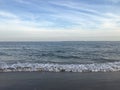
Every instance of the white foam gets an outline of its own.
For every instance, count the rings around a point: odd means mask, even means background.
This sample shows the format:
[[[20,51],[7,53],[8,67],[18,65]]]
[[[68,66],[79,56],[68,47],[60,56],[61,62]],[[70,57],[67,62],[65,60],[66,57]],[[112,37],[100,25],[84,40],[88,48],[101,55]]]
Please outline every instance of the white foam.
[[[55,72],[107,72],[120,71],[120,62],[105,63],[101,63],[87,64],[55,64],[49,63],[45,64],[41,63],[18,63],[10,65],[3,62],[1,62],[0,65],[0,71],[3,72],[8,72],[23,71],[40,71]]]

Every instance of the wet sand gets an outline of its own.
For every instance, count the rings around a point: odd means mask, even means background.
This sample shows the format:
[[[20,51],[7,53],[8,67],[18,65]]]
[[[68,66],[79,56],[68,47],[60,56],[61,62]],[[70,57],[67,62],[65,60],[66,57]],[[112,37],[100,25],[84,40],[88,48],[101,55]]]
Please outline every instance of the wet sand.
[[[100,73],[102,72],[94,73],[73,73],[63,72],[59,73],[47,72],[10,72],[8,73],[0,73],[0,90],[120,90],[120,72],[114,72]]]

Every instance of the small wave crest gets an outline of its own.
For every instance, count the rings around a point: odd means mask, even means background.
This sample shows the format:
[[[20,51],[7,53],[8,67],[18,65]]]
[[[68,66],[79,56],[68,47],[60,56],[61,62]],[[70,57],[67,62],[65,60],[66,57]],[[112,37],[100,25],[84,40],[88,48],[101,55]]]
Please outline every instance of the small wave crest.
[[[106,63],[102,63],[86,64],[60,64],[46,63],[47,64],[39,63],[22,63],[8,64],[4,62],[0,62],[0,72],[9,72],[24,71],[37,71],[52,72],[107,72],[120,71],[120,62],[114,62]]]

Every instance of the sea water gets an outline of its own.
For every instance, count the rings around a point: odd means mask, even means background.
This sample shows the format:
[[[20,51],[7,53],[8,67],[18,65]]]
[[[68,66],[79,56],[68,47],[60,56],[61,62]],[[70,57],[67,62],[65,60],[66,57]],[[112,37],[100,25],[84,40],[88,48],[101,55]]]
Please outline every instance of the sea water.
[[[65,41],[63,42],[0,42],[0,72],[23,71],[41,71],[60,72],[101,72],[120,71],[120,42],[113,42],[103,41],[105,42],[99,41]]]

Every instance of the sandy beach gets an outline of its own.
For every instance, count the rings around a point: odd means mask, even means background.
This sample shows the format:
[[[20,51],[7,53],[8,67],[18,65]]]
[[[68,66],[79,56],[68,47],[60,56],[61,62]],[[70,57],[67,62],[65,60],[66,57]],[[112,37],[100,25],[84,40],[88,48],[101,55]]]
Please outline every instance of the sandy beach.
[[[112,72],[100,73],[102,72],[94,73],[74,73],[62,72],[58,73],[48,72],[9,72],[7,73],[0,73],[0,90],[120,90],[120,72]]]

